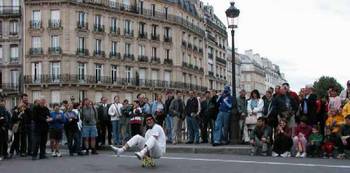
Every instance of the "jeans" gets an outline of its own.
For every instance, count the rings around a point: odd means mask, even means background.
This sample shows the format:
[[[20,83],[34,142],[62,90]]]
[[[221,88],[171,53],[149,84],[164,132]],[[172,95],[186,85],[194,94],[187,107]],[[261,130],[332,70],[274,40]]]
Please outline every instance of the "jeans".
[[[80,137],[81,139],[80,131],[78,130],[73,130],[67,129],[66,134],[67,134],[67,138],[69,151],[71,153],[79,153],[81,152],[80,148],[81,144],[81,140]]]
[[[214,143],[219,144],[221,143],[221,141],[227,142],[228,131],[229,127],[230,113],[226,112],[219,112],[219,113],[215,122],[214,133]]]
[[[173,143],[178,143],[182,142],[181,139],[182,122],[182,119],[177,116],[173,116],[175,117],[172,117],[173,126],[172,133],[173,136],[172,137]]]
[[[252,148],[251,153],[254,155],[258,155],[262,154],[266,155],[269,149],[269,144],[265,142],[262,142],[259,138],[255,137],[254,142],[255,140],[255,144],[252,145]]]
[[[115,145],[119,145],[120,143],[120,141],[119,134],[120,136],[119,131],[119,120],[114,120],[116,121],[112,121],[112,132],[114,139],[114,143]]]
[[[172,137],[173,119],[170,114],[168,114],[165,120],[166,127],[166,131],[167,141],[171,141],[170,142],[173,140]]]
[[[189,136],[188,141],[188,142],[192,142],[199,143],[199,126],[197,120],[196,121],[195,117],[189,116],[188,115],[186,119],[187,121],[187,122],[188,138]]]
[[[126,142],[130,137],[130,126],[128,118],[122,117],[121,117],[119,121],[119,131],[120,137],[118,138],[124,142]]]

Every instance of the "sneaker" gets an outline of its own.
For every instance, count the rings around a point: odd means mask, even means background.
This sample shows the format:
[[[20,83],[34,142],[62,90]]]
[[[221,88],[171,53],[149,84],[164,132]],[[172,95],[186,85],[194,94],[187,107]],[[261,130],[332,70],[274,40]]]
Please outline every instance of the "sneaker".
[[[305,158],[306,156],[306,152],[303,152],[300,156],[301,158]]]
[[[280,155],[276,153],[277,152],[272,152],[272,157],[278,157]]]
[[[289,157],[290,153],[288,152],[284,152],[286,153],[281,154],[281,157],[285,158]]]
[[[299,158],[301,156],[300,152],[296,152],[298,153],[294,156],[297,158]]]
[[[4,158],[2,157],[0,157],[0,161],[4,160]]]
[[[57,152],[52,152],[51,156],[53,157],[57,157]]]
[[[112,145],[110,145],[111,150],[115,153],[115,156],[116,154],[119,158],[120,154],[121,154],[125,151],[124,150],[123,148],[118,148]]]
[[[62,157],[62,154],[60,152],[56,152],[56,156],[58,157]]]
[[[140,160],[143,160],[144,156],[141,152],[135,152],[135,154],[134,152],[135,156],[138,156],[136,157]]]

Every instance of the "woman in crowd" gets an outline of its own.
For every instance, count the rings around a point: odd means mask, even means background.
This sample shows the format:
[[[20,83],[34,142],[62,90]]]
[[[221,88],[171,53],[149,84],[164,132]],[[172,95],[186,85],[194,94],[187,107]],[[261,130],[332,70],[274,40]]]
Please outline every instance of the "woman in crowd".
[[[291,137],[292,133],[292,131],[287,125],[288,121],[285,119],[281,119],[277,128],[277,131],[275,132],[273,148],[272,156],[275,157],[281,156],[282,157],[289,157],[291,156],[291,152],[290,152],[293,145],[293,142]]]
[[[257,121],[258,118],[263,116],[263,112],[264,102],[260,97],[260,94],[258,90],[254,90],[251,92],[250,99],[247,104],[247,109],[248,115],[246,119],[245,118],[244,134],[244,138],[245,142],[249,142],[249,140],[250,132],[255,128]]]

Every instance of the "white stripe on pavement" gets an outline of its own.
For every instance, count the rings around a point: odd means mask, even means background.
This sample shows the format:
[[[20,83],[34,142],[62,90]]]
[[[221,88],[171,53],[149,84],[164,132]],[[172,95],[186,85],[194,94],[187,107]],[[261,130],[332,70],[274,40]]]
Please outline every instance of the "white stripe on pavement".
[[[195,158],[175,157],[163,157],[160,159],[173,160],[179,160],[194,161],[213,162],[233,163],[252,164],[271,165],[280,165],[291,166],[310,167],[318,167],[333,168],[337,168],[350,169],[350,166],[346,165],[336,165],[316,164],[312,164],[300,163],[296,163],[276,162],[270,162],[256,161],[236,160],[231,160],[215,159],[211,159]],[[134,156],[123,155],[119,157],[126,158],[137,158]],[[114,155],[113,157],[118,157]]]

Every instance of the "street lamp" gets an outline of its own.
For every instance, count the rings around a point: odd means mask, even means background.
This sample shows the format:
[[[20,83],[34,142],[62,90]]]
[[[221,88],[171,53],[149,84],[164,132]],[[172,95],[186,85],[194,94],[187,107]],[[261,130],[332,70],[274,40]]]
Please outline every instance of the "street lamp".
[[[232,111],[234,115],[232,117],[230,129],[231,129],[230,139],[232,144],[238,144],[240,140],[239,139],[239,131],[240,133],[239,124],[239,116],[235,115],[237,112],[237,107],[236,86],[236,76],[235,57],[235,49],[234,40],[235,28],[237,28],[237,22],[235,22],[235,18],[239,17],[240,11],[240,10],[235,7],[235,2],[231,2],[229,8],[225,11],[227,18],[228,28],[231,29],[232,45],[232,94],[234,101],[233,99],[232,106]]]

